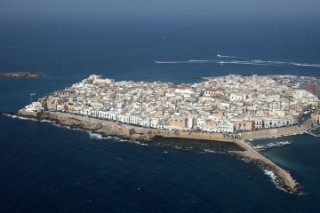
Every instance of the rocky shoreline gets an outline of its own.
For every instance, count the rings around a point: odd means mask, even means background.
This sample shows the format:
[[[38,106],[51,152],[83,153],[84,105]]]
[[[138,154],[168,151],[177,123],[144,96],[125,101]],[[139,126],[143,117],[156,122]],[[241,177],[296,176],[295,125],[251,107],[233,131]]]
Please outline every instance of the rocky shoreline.
[[[15,114],[19,116],[31,118],[35,118],[39,120],[44,120],[44,119],[52,121],[63,126],[88,130],[94,133],[100,134],[103,136],[115,136],[123,139],[134,140],[145,143],[149,143],[156,137],[172,138],[193,139],[228,142],[233,143],[243,149],[243,151],[229,151],[228,153],[247,159],[253,163],[272,172],[275,175],[277,184],[282,188],[291,193],[298,194],[300,190],[300,186],[288,171],[280,167],[254,149],[251,145],[240,139],[234,139],[223,134],[215,133],[192,132],[184,131],[164,130],[154,129],[132,126],[115,122],[88,117],[73,114],[58,112],[51,112],[47,111],[43,112],[29,112],[22,110]],[[306,128],[310,125],[305,125],[304,128]],[[300,128],[296,130],[303,130]]]

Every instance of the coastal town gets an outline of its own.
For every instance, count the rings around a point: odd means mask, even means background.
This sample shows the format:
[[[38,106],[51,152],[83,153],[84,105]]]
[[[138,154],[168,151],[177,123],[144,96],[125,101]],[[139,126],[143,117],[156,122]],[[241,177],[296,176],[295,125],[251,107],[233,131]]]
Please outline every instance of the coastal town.
[[[98,75],[91,76],[63,90],[56,91],[25,107],[25,111],[38,112],[43,110],[50,111],[58,111],[117,122],[131,125],[155,129],[195,131],[232,134],[250,131],[283,127],[297,125],[309,118],[312,111],[316,110],[319,104],[319,99],[312,92],[300,88],[300,83],[295,76],[260,76],[254,75],[250,76],[230,75],[218,77],[209,77],[198,83],[177,85],[172,83],[152,82],[115,81],[111,79],[104,79]]]
[[[202,82],[177,85],[173,83],[152,82],[115,81],[111,79],[105,79],[98,75],[92,75],[87,78],[62,90],[55,91],[33,102],[22,109],[16,115],[24,117],[52,121],[59,125],[86,130],[104,136],[114,136],[125,139],[144,142],[151,142],[155,137],[213,141],[218,141],[235,144],[241,151],[227,151],[228,153],[248,160],[271,172],[275,177],[278,185],[289,192],[299,194],[300,186],[290,173],[268,159],[260,153],[264,149],[252,146],[249,141],[257,138],[276,137],[303,133],[320,122],[318,90],[319,79],[314,77],[286,75],[251,76],[231,75],[215,77],[204,77]],[[291,143],[287,142],[279,145],[286,145]]]

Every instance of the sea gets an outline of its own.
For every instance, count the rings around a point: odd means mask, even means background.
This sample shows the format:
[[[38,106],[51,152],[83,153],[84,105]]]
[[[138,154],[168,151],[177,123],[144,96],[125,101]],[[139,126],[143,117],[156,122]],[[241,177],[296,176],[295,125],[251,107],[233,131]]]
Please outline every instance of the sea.
[[[302,187],[302,193],[298,195],[290,194],[277,185],[271,173],[245,160],[226,154],[223,150],[236,148],[223,143],[203,141],[168,139],[157,139],[148,145],[111,137],[105,137],[76,129],[67,128],[47,122],[2,115],[0,119],[0,212],[173,212],[291,212],[320,212],[320,139],[304,134],[294,135],[278,138],[269,138],[250,142],[256,144],[265,144],[289,141],[289,145],[267,149],[261,153],[290,172]],[[0,110],[10,112],[18,110],[38,98],[53,91],[63,89],[93,74],[117,80],[184,83],[202,82],[201,77],[233,74],[252,75],[285,74],[315,76],[320,77],[320,23],[312,20],[284,20],[279,21],[231,20],[166,21],[132,20],[121,21],[103,20],[77,22],[70,20],[57,22],[41,20],[30,21],[0,20],[0,73],[26,71],[41,73],[43,77],[35,79],[0,78]]]

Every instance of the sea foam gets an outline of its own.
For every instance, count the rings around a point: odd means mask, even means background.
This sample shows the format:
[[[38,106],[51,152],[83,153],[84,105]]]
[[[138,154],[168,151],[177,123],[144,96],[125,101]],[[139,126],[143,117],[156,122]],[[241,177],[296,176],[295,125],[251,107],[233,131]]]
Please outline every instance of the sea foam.
[[[222,151],[213,150],[209,149],[203,149],[203,153],[207,153],[218,154],[224,154],[224,152]]]
[[[3,115],[4,115],[11,118],[23,120],[38,121],[37,119],[33,118],[28,118],[15,115],[12,115],[4,113]]]
[[[272,183],[275,184],[276,188],[277,188],[283,191],[288,192],[288,191],[279,185],[279,182],[276,176],[273,171],[267,170],[268,169],[263,169],[264,173],[271,178]]]

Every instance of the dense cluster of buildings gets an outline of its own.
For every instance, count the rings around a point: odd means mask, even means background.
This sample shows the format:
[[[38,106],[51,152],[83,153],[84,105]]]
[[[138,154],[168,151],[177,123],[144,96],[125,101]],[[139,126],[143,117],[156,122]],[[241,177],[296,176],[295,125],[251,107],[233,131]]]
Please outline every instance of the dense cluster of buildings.
[[[310,92],[288,85],[288,79],[284,76],[275,79],[270,76],[250,76],[230,75],[221,77],[209,78],[201,83],[176,85],[172,83],[149,82],[116,81],[109,79],[102,79],[101,76],[91,75],[90,77],[63,90],[52,93],[41,100],[41,104],[35,102],[25,108],[32,111],[46,110],[60,111],[94,117],[139,126],[153,128],[215,132],[230,133],[294,125],[300,122],[307,113],[318,107],[318,98]]]

